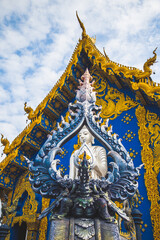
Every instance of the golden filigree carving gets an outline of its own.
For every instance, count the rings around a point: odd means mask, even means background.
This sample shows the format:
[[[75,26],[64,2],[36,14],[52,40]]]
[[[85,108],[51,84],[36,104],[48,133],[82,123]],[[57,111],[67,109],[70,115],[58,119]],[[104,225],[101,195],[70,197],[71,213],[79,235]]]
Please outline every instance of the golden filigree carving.
[[[35,199],[35,194],[31,188],[30,182],[29,181],[27,177],[26,178],[27,173],[25,173],[25,174],[21,176],[18,182],[13,196],[12,205],[6,209],[9,211],[8,217],[10,225],[12,219],[13,217],[12,226],[16,223],[19,222],[20,225],[22,223],[22,221],[29,222],[34,222],[36,221],[37,213],[36,215],[38,203],[37,202]],[[27,202],[24,203],[23,211],[23,215],[18,217],[14,217],[16,216],[16,209],[18,205],[19,200],[22,196],[22,195],[25,191],[28,193]]]
[[[129,78],[130,76],[131,78],[136,75],[139,76],[143,73],[144,73],[143,71],[133,67],[128,67],[114,62],[109,59],[107,55],[107,57],[102,54],[96,47],[90,39],[89,37],[86,37],[83,46],[85,50],[90,58],[91,60],[94,55],[93,63],[96,63],[97,65],[101,65],[101,68],[105,73],[107,69],[111,68],[116,74],[120,75],[120,73],[123,73],[125,77]],[[113,75],[113,72],[112,71],[108,72],[112,75]]]
[[[138,102],[134,101],[128,96],[114,88],[110,87],[108,83],[106,81],[104,77],[103,79],[96,69],[92,68],[94,69],[91,69],[91,74],[95,82],[94,83],[94,88],[97,94],[96,93],[97,98],[96,103],[97,105],[102,106],[101,115],[100,115],[104,120],[104,122],[107,118],[114,119],[121,114],[121,113],[130,109],[137,106]],[[105,97],[103,100],[102,97],[105,96]]]
[[[42,218],[42,219],[40,223],[39,232],[39,239],[44,240],[46,240],[46,236],[47,232],[48,222],[47,217],[46,217]],[[49,207],[50,201],[50,199],[42,198],[42,206],[41,213],[45,208]]]
[[[157,175],[158,175],[160,167],[160,120],[156,113],[152,113],[149,111],[147,111],[146,116],[146,120],[148,123],[148,127],[150,134],[150,141],[152,149],[153,149],[154,161],[153,166],[154,164],[154,170]]]
[[[144,82],[134,83],[136,82],[131,82],[132,88],[134,90],[138,90],[139,88],[143,90],[147,95],[157,100],[160,99],[160,87],[158,86],[153,86],[148,84],[146,79],[145,81],[144,79]]]
[[[148,125],[148,122],[146,116],[147,114],[145,108],[141,106],[137,106],[139,107],[136,110],[136,116],[138,121],[139,131],[138,129],[139,138],[142,148],[141,154],[142,160],[143,164],[144,162],[144,167],[146,171],[144,175],[145,184],[147,191],[148,199],[150,200],[151,204],[150,213],[154,231],[154,239],[156,240],[160,240],[160,206],[158,202],[159,200],[158,182],[156,174],[154,170],[154,159],[153,152],[150,146],[150,139],[151,137],[150,130],[147,125]]]
[[[128,110],[132,108],[137,106],[138,103],[134,101],[128,96],[126,95],[125,97],[124,93],[119,92],[118,90],[113,88],[108,85],[107,88],[107,92],[105,98],[105,100],[101,98],[97,98],[96,104],[102,106],[102,108],[100,116],[105,120],[108,118],[112,119],[112,120],[114,119],[123,112]]]

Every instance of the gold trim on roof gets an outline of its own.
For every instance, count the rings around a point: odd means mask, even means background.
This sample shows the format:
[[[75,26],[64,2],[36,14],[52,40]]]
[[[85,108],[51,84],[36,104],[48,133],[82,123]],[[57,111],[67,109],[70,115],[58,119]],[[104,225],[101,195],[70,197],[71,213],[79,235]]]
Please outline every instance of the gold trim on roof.
[[[145,80],[143,79],[151,76],[152,71],[150,67],[151,66],[156,62],[156,56],[157,58],[156,52],[155,54],[156,48],[153,52],[154,56],[150,58],[145,62],[143,67],[144,69],[144,71],[137,69],[139,68],[125,66],[121,64],[111,61],[107,55],[106,52],[104,52],[105,56],[99,51],[90,39],[88,36],[86,39],[84,48],[88,54],[91,60],[93,55],[95,58],[94,62],[92,63],[96,63],[98,66],[100,63],[102,71],[106,72],[106,70],[110,68],[112,69],[109,73],[113,75],[115,73],[120,76],[121,76],[120,73],[123,73],[124,77],[128,78],[132,78],[130,80],[132,83],[132,79],[133,75],[137,80]],[[153,82],[153,81],[148,80],[148,83]],[[156,83],[153,84],[156,85]]]

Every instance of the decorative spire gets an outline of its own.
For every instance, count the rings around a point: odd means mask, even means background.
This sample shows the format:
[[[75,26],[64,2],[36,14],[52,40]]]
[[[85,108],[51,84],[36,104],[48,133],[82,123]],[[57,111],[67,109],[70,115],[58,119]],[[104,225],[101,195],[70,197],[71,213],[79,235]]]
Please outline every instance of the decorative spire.
[[[76,15],[81,28],[82,28],[82,38],[85,38],[87,36],[86,31],[84,25],[80,19],[78,15],[78,12],[76,10]]]

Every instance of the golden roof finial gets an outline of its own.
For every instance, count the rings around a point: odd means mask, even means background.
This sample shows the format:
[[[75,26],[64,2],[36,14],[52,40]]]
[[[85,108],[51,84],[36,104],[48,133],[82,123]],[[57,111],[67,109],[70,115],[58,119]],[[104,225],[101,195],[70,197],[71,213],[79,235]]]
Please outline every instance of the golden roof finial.
[[[80,19],[78,15],[78,12],[76,10],[76,15],[81,28],[82,28],[82,38],[86,37],[87,36],[86,31],[84,25]]]
[[[149,72],[151,75],[152,71],[152,69],[151,71],[150,66],[154,64],[156,62],[157,56],[156,52],[157,48],[157,46],[153,52],[154,56],[148,59],[144,64],[143,68],[145,72]]]

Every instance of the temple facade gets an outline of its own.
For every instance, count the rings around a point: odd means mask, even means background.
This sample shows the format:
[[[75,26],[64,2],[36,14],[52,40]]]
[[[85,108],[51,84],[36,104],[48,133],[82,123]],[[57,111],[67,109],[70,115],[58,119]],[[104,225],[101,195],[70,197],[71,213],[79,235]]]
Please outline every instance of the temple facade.
[[[84,25],[78,18],[82,31],[82,37],[77,44],[69,63],[61,77],[42,102],[34,110],[25,103],[24,110],[28,115],[30,122],[26,128],[10,143],[2,134],[1,141],[4,147],[3,151],[6,155],[5,159],[0,163],[0,194],[4,210],[3,224],[7,224],[10,229],[5,239],[18,240],[32,240],[51,239],[50,232],[53,227],[50,220],[50,214],[38,220],[39,215],[54,202],[54,197],[46,197],[34,189],[29,179],[29,175],[35,175],[29,169],[27,161],[33,162],[38,160],[38,156],[43,156],[41,152],[50,137],[56,132],[63,133],[63,124],[68,128],[72,128],[71,121],[77,118],[76,111],[73,111],[75,103],[82,101],[83,94],[77,95],[83,92],[84,78],[84,73],[88,71],[92,92],[91,99],[99,110],[93,114],[92,123],[101,130],[92,129],[86,119],[79,128],[64,141],[60,151],[56,153],[56,159],[59,159],[60,164],[57,171],[59,171],[62,177],[69,175],[72,179],[76,179],[78,175],[71,164],[72,158],[81,147],[83,142],[83,134],[78,134],[83,126],[88,124],[87,128],[94,137],[94,141],[91,141],[92,145],[90,154],[100,162],[103,158],[103,170],[99,167],[101,163],[97,163],[97,170],[92,174],[92,178],[100,179],[104,178],[108,179],[109,183],[113,182],[109,174],[113,172],[113,165],[112,161],[113,157],[112,149],[117,146],[125,146],[124,151],[129,160],[129,163],[133,162],[136,169],[140,166],[139,175],[136,179],[138,184],[135,192],[127,200],[121,196],[118,201],[113,201],[117,208],[122,210],[130,219],[129,223],[123,220],[116,212],[114,216],[118,226],[120,238],[112,238],[115,239],[129,239],[156,240],[160,239],[160,138],[159,134],[160,128],[160,85],[152,81],[151,76],[152,72],[151,67],[156,60],[156,50],[153,51],[153,56],[144,63],[143,71],[133,67],[124,66],[110,60],[106,53],[102,54],[96,47],[95,40],[87,35]],[[92,235],[83,236],[76,232],[76,226],[81,226],[75,221],[74,237],[70,238],[65,236],[61,239],[110,239],[103,236],[103,231],[98,235],[99,228],[95,223],[95,230]],[[113,140],[108,146],[104,144],[102,133],[104,128],[109,139]]]

